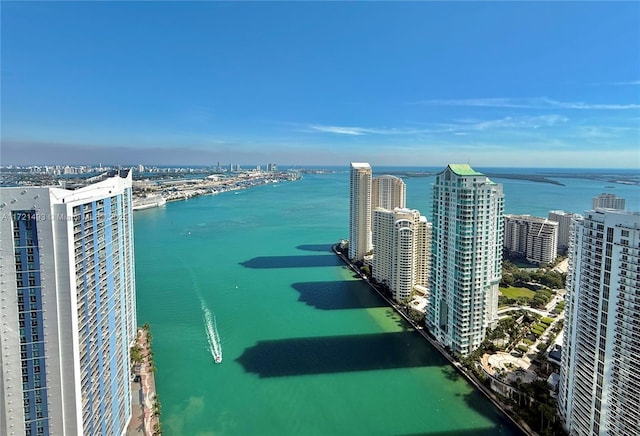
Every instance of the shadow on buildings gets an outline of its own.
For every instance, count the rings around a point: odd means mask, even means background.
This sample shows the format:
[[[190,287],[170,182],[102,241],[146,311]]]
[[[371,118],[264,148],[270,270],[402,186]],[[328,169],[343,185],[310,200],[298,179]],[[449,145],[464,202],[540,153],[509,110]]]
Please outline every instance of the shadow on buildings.
[[[300,293],[299,301],[303,302],[318,309],[327,310],[354,309],[358,309],[378,307],[387,307],[386,302],[377,295],[373,293],[362,283],[358,281],[324,281],[320,282],[304,282],[292,284],[292,287]]]
[[[237,360],[244,368],[246,372],[257,374],[261,377],[276,377],[388,369],[421,367],[446,364],[443,358],[434,350],[424,344],[413,331],[391,333],[284,339],[280,340],[260,341],[255,345],[246,349]]]

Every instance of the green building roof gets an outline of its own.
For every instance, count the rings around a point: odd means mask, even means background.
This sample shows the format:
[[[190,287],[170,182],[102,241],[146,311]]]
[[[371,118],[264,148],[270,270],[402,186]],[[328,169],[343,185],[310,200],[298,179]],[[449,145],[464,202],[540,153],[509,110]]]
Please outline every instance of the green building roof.
[[[448,164],[448,168],[458,176],[483,176],[484,174],[476,171],[471,168],[469,164]]]

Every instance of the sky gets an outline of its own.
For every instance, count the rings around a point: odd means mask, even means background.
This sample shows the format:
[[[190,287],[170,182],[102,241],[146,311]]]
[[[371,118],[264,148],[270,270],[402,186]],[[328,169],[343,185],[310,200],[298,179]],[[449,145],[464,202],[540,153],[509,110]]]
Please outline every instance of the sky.
[[[0,7],[0,165],[81,164],[209,165],[221,164],[346,165],[352,161],[366,161],[373,165],[436,166],[464,162],[479,167],[533,167],[640,168],[640,2],[102,2],[1,2]]]

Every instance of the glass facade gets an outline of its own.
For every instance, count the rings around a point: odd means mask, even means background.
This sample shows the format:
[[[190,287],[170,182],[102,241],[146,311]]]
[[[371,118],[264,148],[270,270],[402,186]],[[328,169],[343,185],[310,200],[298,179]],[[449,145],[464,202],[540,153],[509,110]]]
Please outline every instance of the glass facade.
[[[48,420],[44,341],[41,272],[36,215],[35,210],[20,210],[12,212],[13,235],[17,288],[21,371],[23,398],[23,411],[26,435],[48,435]]]

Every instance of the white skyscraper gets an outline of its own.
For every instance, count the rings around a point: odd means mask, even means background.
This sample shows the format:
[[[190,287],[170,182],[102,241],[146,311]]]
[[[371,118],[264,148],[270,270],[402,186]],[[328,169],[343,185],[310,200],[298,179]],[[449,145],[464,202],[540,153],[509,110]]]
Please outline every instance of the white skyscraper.
[[[583,435],[635,435],[640,434],[640,359],[637,354],[640,347],[640,213],[634,213],[601,209],[587,212],[582,220],[576,220],[569,248],[569,270],[567,278],[567,302],[558,399],[560,414],[570,434]]]
[[[392,210],[377,208],[374,212],[374,220],[373,241],[374,249],[372,275],[376,281],[389,287],[394,299],[399,302],[411,297],[415,285],[427,286],[428,271],[424,271],[430,264],[420,265],[429,257],[430,247],[424,244],[430,242],[430,229],[425,218],[416,210],[396,208]]]
[[[497,321],[498,289],[501,273],[503,238],[503,219],[504,199],[502,185],[494,183],[483,174],[475,171],[467,164],[451,164],[436,176],[433,191],[433,252],[431,297],[427,310],[426,325],[436,339],[456,353],[465,355],[477,348],[484,339],[487,327],[493,327]]]
[[[571,224],[573,219],[582,217],[580,215],[567,212],[560,210],[556,210],[548,212],[548,219],[552,221],[558,222],[558,253],[565,253],[568,247],[569,243],[569,237],[571,229]]]
[[[374,178],[372,184],[372,211],[379,207],[389,210],[406,207],[406,186],[403,180],[398,177],[391,175],[385,175]]]
[[[88,434],[123,435],[131,417],[129,349],[136,337],[136,319],[133,236],[131,208],[131,171],[121,171],[97,183],[72,191],[56,188],[34,187],[0,188],[0,281],[0,435],[72,435]]]
[[[366,255],[372,250],[371,229],[371,204],[372,172],[369,163],[351,163],[350,170],[350,211],[349,234],[349,258],[354,262],[363,260]]]

